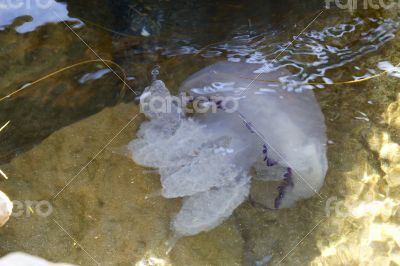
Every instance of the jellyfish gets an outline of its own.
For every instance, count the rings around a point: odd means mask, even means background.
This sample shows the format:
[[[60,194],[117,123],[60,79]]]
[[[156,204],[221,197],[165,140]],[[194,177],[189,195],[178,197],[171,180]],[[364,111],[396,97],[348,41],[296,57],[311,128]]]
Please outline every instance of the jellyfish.
[[[228,62],[222,61],[207,67],[189,77],[179,88],[179,97],[172,96],[162,81],[155,79],[150,86],[146,88],[140,98],[141,109],[148,120],[141,125],[136,138],[127,145],[133,160],[140,165],[157,169],[159,173],[162,187],[161,195],[166,198],[183,198],[183,204],[179,212],[171,221],[171,228],[175,238],[193,235],[210,230],[221,224],[248,197],[252,178],[281,182],[274,196],[274,203],[271,209],[287,208],[293,206],[296,201],[313,196],[322,186],[327,169],[325,124],[323,115],[311,89],[290,91],[277,81],[280,77],[290,75],[289,71],[283,68],[261,75],[255,73],[260,65]]]

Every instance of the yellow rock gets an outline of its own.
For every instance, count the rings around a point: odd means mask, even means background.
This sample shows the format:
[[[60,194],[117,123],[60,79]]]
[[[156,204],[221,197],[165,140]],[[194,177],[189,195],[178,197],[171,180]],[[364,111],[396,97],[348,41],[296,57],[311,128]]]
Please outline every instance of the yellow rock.
[[[30,206],[35,212],[24,211],[22,215],[12,218],[0,233],[0,237],[6,246],[2,245],[0,255],[15,251],[23,251],[55,261],[65,261],[80,265],[91,265],[96,261],[104,265],[240,265],[242,257],[242,238],[234,223],[230,219],[214,230],[195,237],[180,239],[167,257],[165,243],[170,237],[170,220],[180,207],[180,200],[171,200],[160,197],[145,198],[160,189],[159,176],[145,168],[135,165],[131,159],[114,152],[122,147],[135,137],[137,128],[143,119],[141,115],[131,121],[138,112],[137,106],[130,104],[121,104],[112,108],[108,108],[95,115],[57,131],[32,150],[14,159],[10,164],[2,166],[10,178],[4,185],[4,191],[13,199],[20,201],[26,209],[25,201],[50,201],[52,208],[51,216],[42,217],[43,212],[34,205]]]
[[[388,169],[387,175],[386,178],[390,186],[395,187],[400,185],[400,165],[397,165],[393,167]]]
[[[400,95],[398,95],[398,101],[392,103],[388,106],[387,111],[384,115],[385,121],[392,126],[399,128],[400,128],[400,107],[399,103],[400,99]]]

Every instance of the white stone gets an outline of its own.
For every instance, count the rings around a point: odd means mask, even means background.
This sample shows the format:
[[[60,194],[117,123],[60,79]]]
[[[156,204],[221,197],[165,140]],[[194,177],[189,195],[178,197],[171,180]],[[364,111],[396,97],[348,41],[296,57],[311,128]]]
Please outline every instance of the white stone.
[[[10,200],[6,194],[1,191],[0,192],[0,227],[2,227],[9,219],[12,213],[13,205],[13,204]]]
[[[52,263],[45,260],[41,258],[30,255],[25,253],[19,252],[14,252],[16,253],[11,253],[5,256],[0,259],[0,266],[74,266],[70,264],[58,263]]]

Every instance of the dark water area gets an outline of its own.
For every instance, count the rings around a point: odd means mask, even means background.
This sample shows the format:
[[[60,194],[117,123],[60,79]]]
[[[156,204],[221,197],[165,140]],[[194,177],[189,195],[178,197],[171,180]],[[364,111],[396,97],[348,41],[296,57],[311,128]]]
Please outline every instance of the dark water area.
[[[60,20],[65,19],[72,22],[78,32],[99,54],[103,58],[111,59],[122,65],[131,80],[129,85],[139,92],[148,84],[151,69],[171,55],[178,55],[172,65],[192,61],[183,59],[185,54],[192,54],[201,49],[215,43],[223,43],[244,32],[256,37],[262,31],[272,35],[293,27],[296,21],[307,20],[313,13],[321,8],[321,1],[302,3],[295,1],[253,1],[244,3],[239,1],[200,1],[148,1],[144,2],[126,1],[67,1],[49,2],[38,5],[23,6],[19,8],[14,7],[4,11],[0,24],[2,28],[0,41],[3,48],[0,52],[2,69],[1,96],[6,95],[26,84],[63,67],[89,58],[98,59]],[[0,107],[1,121],[13,121],[1,141],[0,150],[0,160],[5,163],[22,151],[28,149],[59,128],[99,111],[106,106],[114,105],[119,98],[120,82],[110,75],[103,76],[100,83],[95,81],[77,85],[77,79],[86,72],[92,72],[102,68],[101,64],[93,64],[66,71],[2,102]],[[183,70],[176,70],[168,66],[162,69],[177,84],[184,79],[187,72],[183,75],[176,73]],[[208,60],[196,59],[193,71],[207,64]],[[133,100],[133,93],[127,93],[127,100]],[[41,8],[49,6],[50,10]]]

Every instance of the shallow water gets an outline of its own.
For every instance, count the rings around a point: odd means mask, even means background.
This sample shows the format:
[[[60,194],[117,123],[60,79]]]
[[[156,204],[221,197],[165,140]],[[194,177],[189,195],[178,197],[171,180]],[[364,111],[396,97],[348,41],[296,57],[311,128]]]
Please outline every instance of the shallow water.
[[[165,241],[170,237],[169,220],[180,208],[181,201],[156,197],[144,198],[160,189],[159,177],[147,169],[134,164],[131,160],[112,152],[133,139],[141,118],[127,129],[84,171],[78,172],[138,110],[132,103],[137,95],[127,88],[122,91],[121,81],[101,63],[94,63],[73,68],[29,87],[16,95],[0,102],[0,124],[11,121],[10,125],[1,133],[0,162],[9,179],[0,181],[1,189],[13,199],[21,201],[24,214],[12,218],[0,232],[0,253],[23,251],[53,260],[85,265],[95,264],[91,257],[105,265],[263,265],[271,255],[270,265],[388,265],[388,258],[399,265],[399,220],[397,214],[400,158],[397,78],[383,76],[363,83],[339,85],[313,85],[314,91],[324,114],[327,128],[329,171],[319,196],[299,202],[294,208],[277,211],[266,209],[261,203],[268,188],[262,181],[253,181],[250,200],[242,204],[226,222],[212,231],[180,240],[169,255],[165,255]],[[377,64],[383,60],[398,64],[398,10],[349,12],[345,10],[325,10],[300,36],[295,38],[319,13],[323,5],[320,1],[301,3],[294,1],[240,3],[231,1],[195,3],[176,1],[137,3],[122,0],[117,4],[105,1],[84,1],[51,2],[45,11],[36,3],[27,8],[0,9],[0,97],[63,67],[86,60],[99,58],[71,31],[75,31],[102,58],[115,61],[125,69],[128,78],[126,83],[138,94],[151,82],[150,72],[156,64],[160,65],[160,77],[175,94],[183,80],[193,73],[217,61],[224,60],[266,64],[261,72],[283,65],[293,73],[281,79],[289,91],[292,79],[321,83],[330,83],[357,79],[380,72]],[[25,201],[51,200],[77,172],[77,178],[51,202],[52,214],[43,218],[34,206],[32,213]],[[71,30],[59,20],[68,19]],[[302,89],[311,89],[306,83]]]

